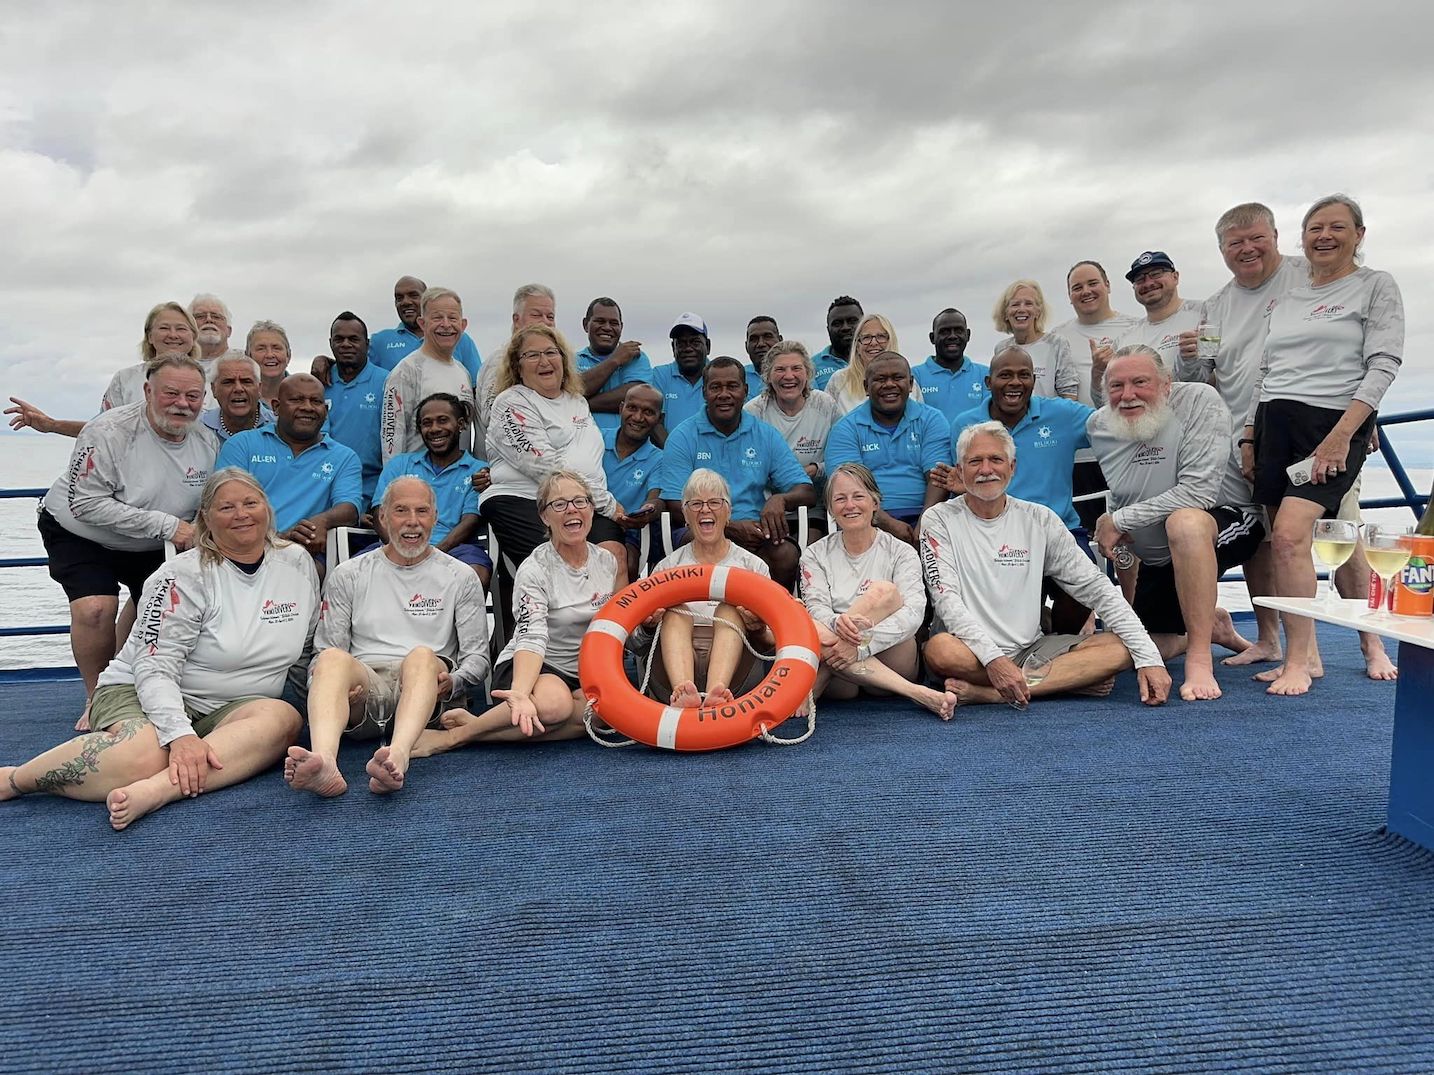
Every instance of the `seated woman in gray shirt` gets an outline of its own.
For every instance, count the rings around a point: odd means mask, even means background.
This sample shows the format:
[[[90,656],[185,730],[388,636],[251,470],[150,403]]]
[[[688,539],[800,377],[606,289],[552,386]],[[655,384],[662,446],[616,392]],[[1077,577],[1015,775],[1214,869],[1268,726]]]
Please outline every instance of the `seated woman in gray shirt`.
[[[1397,374],[1402,359],[1405,320],[1400,291],[1390,274],[1360,266],[1357,255],[1365,233],[1361,209],[1351,198],[1338,194],[1319,199],[1303,217],[1302,244],[1311,279],[1279,299],[1271,314],[1255,395],[1257,402],[1240,440],[1243,470],[1254,482],[1255,500],[1271,510],[1277,593],[1282,596],[1313,597],[1317,581],[1311,557],[1312,523],[1335,515],[1361,470],[1379,404]],[[1285,617],[1286,659],[1267,690],[1274,695],[1300,695],[1311,688],[1313,625],[1307,617]],[[1286,469],[1307,459],[1313,465],[1309,480],[1296,485]]]

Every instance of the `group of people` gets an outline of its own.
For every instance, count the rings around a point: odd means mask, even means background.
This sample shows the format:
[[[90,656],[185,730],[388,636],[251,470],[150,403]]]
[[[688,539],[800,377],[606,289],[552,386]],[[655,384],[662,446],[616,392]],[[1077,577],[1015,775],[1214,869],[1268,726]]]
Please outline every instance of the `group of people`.
[[[76,436],[75,453],[39,510],[50,572],[71,600],[72,645],[88,694],[77,737],[4,774],[0,799],[38,791],[107,802],[117,829],[167,802],[245,778],[282,758],[289,786],[327,797],[347,788],[337,760],[341,737],[384,738],[366,767],[373,792],[401,789],[412,759],[474,742],[567,738],[586,732],[576,654],[594,613],[633,577],[683,564],[727,564],[793,586],[815,621],[822,651],[815,695],[898,694],[947,719],[962,705],[1111,692],[1117,672],[1134,666],[1141,701],[1162,704],[1173,686],[1164,661],[1184,654],[1183,700],[1218,698],[1213,646],[1231,650],[1227,663],[1282,662],[1265,674],[1271,694],[1302,695],[1321,671],[1308,620],[1267,618],[1250,644],[1216,601],[1221,572],[1242,564],[1252,594],[1312,595],[1311,527],[1321,516],[1358,513],[1358,480],[1379,403],[1401,363],[1404,313],[1394,280],[1359,263],[1363,214],[1346,195],[1318,200],[1302,220],[1303,257],[1281,256],[1272,212],[1256,202],[1232,207],[1214,229],[1232,280],[1204,303],[1182,299],[1174,261],[1162,251],[1142,252],[1125,275],[1144,317],[1116,314],[1105,268],[1082,260],[1066,276],[1074,319],[1052,330],[1040,286],[1022,278],[1004,289],[992,316],[1003,337],[988,365],[968,357],[969,320],[953,307],[934,316],[929,357],[913,367],[887,318],[842,295],[827,310],[828,346],[813,355],[763,314],[747,324],[747,362],[714,356],[704,319],[684,312],[669,330],[673,362],[658,366],[624,331],[619,302],[596,297],[581,318],[588,345],[575,353],[557,327],[553,291],[531,284],[515,293],[509,339],[481,358],[456,293],[404,276],[394,287],[399,326],[374,334],[348,310],[330,324],[330,353],[292,374],[286,333],[271,321],[255,324],[243,352],[229,350],[230,313],[213,295],[154,307],[145,323],[141,364],[116,373],[97,419],[66,423],[13,399],[12,425]],[[774,639],[756,615],[730,601],[691,603],[654,616],[630,643],[652,662],[651,689],[664,703],[684,707],[729,700],[756,682]],[[377,549],[327,564],[327,532],[362,522],[374,529]],[[682,520],[675,549],[655,564],[641,562],[642,535],[666,512]],[[512,601],[495,610],[507,645],[491,654],[484,591],[496,570],[510,577]],[[1375,636],[1361,638],[1372,678],[1396,674]],[[477,539],[483,522],[504,556],[494,565]],[[1119,586],[1096,566],[1096,550],[1119,566]],[[1286,469],[1308,458],[1312,478],[1296,483]],[[311,746],[295,745],[306,713]],[[119,586],[137,598],[122,614]]]

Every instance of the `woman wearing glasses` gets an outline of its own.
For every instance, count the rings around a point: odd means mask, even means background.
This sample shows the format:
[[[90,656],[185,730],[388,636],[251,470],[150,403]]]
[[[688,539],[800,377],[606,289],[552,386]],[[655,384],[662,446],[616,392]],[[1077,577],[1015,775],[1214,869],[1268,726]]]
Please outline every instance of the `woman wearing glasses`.
[[[891,322],[881,314],[866,314],[859,323],[853,341],[850,360],[846,367],[832,376],[825,390],[837,400],[839,413],[844,415],[867,401],[865,379],[868,363],[885,351],[898,351],[897,334]],[[911,397],[919,402],[922,398],[920,387],[913,382]]]
[[[746,610],[730,604],[705,601],[678,606],[647,622],[649,628],[662,624],[652,678],[652,696],[680,707],[721,704],[753,687],[763,671],[742,643],[749,633],[770,642],[770,636],[759,619]],[[726,480],[718,473],[706,468],[693,471],[682,489],[682,510],[693,540],[670,554],[659,563],[653,573],[685,565],[725,565],[745,569],[770,578],[770,570],[764,561],[724,536],[731,517],[731,495]],[[705,682],[705,690],[699,689],[697,682]]]
[[[828,478],[825,504],[836,531],[803,551],[801,569],[801,596],[818,629],[822,657],[813,694],[841,699],[855,698],[861,691],[899,694],[949,720],[956,706],[956,695],[935,690],[916,682],[919,655],[915,637],[927,608],[921,564],[913,547],[873,526],[882,497],[870,469],[858,463],[843,463]]]
[[[604,449],[602,434],[592,419],[573,352],[560,332],[548,325],[534,325],[515,334],[502,355],[486,439],[492,481],[480,504],[480,514],[492,526],[505,556],[520,565],[548,536],[538,505],[538,487],[545,478],[560,470],[571,470],[584,478],[596,513],[590,516],[591,538],[625,565],[624,533],[611,517],[617,506],[607,488],[602,464]]]
[[[536,490],[538,513],[548,538],[522,563],[515,574],[513,602],[516,619],[513,635],[493,666],[493,697],[500,702],[479,716],[464,709],[449,710],[441,716],[442,730],[425,730],[416,741],[413,756],[422,758],[474,742],[515,742],[574,738],[583,735],[585,702],[578,678],[578,655],[582,639],[594,615],[619,587],[625,561],[587,540],[594,520],[594,490],[584,475],[571,470],[559,470],[545,477]]]

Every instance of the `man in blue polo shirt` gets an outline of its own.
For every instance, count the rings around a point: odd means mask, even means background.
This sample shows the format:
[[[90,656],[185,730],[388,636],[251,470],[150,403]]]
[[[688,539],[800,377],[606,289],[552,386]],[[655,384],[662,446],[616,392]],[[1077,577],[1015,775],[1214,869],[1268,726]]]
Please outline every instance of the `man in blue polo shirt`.
[[[661,420],[663,399],[661,394],[649,384],[634,384],[627,389],[619,415],[622,424],[616,429],[604,431],[604,450],[603,466],[608,489],[618,503],[619,512],[614,521],[626,529],[630,578],[641,577],[638,553],[642,529],[651,524],[665,507],[659,485],[658,473],[664,454],[651,440],[651,433]]]
[[[469,420],[465,403],[450,393],[435,393],[420,401],[416,413],[417,428],[425,448],[396,455],[384,465],[373,499],[380,504],[386,488],[399,477],[419,477],[434,490],[436,517],[429,544],[472,567],[486,589],[491,578],[492,560],[475,542],[480,526],[478,485],[486,486],[488,464],[461,448],[461,435]],[[389,541],[380,518],[375,518],[375,528],[383,542]]]
[[[995,420],[1004,424],[1015,443],[1017,463],[1008,486],[1009,495],[1046,506],[1055,512],[1089,556],[1089,537],[1072,502],[1072,473],[1077,450],[1090,447],[1085,425],[1094,409],[1076,400],[1034,395],[1036,380],[1032,355],[1013,344],[994,356],[987,379],[990,399],[956,417],[952,424],[952,446],[968,426]],[[1051,587],[1053,629],[1063,633],[1080,633],[1089,611],[1058,587]],[[943,482],[951,492],[963,492],[954,468]]]
[[[653,439],[660,446],[664,446],[667,437],[677,426],[703,409],[703,376],[710,352],[710,340],[706,324],[699,315],[690,312],[681,314],[669,332],[674,362],[653,368],[651,382],[664,396],[663,421],[653,433]]]
[[[369,338],[366,324],[354,313],[345,310],[332,322],[329,336],[330,350],[335,362],[331,381],[324,394],[329,407],[329,434],[335,441],[352,449],[359,457],[362,469],[363,511],[375,500],[375,488],[383,465],[381,452],[380,429],[384,385],[387,373],[369,360]]]
[[[776,428],[744,412],[746,384],[742,365],[736,359],[724,356],[713,360],[702,374],[705,408],[676,427],[669,436],[658,478],[670,512],[681,515],[680,493],[687,478],[695,468],[710,468],[723,475],[732,491],[732,511],[726,537],[761,557],[769,566],[773,579],[790,588],[795,581],[800,553],[787,527],[787,511],[816,504],[814,488],[804,468]]]
[[[870,362],[866,373],[867,401],[846,415],[830,430],[825,450],[824,468],[829,475],[842,463],[857,462],[869,468],[883,496],[874,525],[909,543],[916,544],[916,527],[924,509],[945,499],[946,488],[931,479],[939,466],[949,467],[953,459],[949,423],[934,407],[914,405],[910,397],[912,378],[908,362],[901,354],[886,350]]]
[[[582,325],[590,343],[575,355],[579,372],[583,375],[584,391],[595,423],[605,436],[616,432],[620,424],[619,410],[629,384],[651,382],[652,364],[638,341],[622,340],[623,320],[619,304],[610,297],[599,297],[589,303]]]
[[[744,347],[750,363],[745,372],[748,389],[748,400],[754,399],[765,389],[764,370],[765,358],[770,349],[784,339],[774,318],[769,315],[758,315],[748,322]]]
[[[951,422],[961,413],[980,404],[988,395],[985,378],[989,371],[988,367],[970,360],[964,352],[971,336],[966,317],[955,308],[946,308],[935,317],[930,337],[935,353],[913,371],[914,380],[921,390],[923,401],[939,410]]]
[[[357,454],[322,432],[327,413],[323,385],[310,374],[292,374],[283,380],[274,404],[275,424],[233,435],[221,448],[215,469],[233,466],[250,471],[266,492],[273,510],[275,528],[283,537],[302,545],[315,556],[323,554],[329,527],[356,524],[362,496],[361,465]]]
[[[863,315],[862,305],[855,299],[844,295],[836,297],[829,306],[826,323],[829,339],[829,346],[816,353],[812,358],[816,376],[813,386],[818,389],[825,389],[832,376],[848,364],[856,329]]]

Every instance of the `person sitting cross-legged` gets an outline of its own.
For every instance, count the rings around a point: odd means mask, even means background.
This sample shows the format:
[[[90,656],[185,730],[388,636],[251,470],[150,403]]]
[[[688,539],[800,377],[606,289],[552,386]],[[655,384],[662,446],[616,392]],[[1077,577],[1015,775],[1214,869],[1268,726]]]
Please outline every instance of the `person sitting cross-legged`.
[[[87,801],[106,801],[111,825],[118,831],[167,804],[247,780],[276,762],[300,733],[301,717],[280,695],[313,634],[319,611],[319,584],[313,561],[304,550],[275,536],[270,505],[254,477],[236,467],[210,475],[201,491],[194,533],[196,547],[162,564],[145,582],[139,600],[140,613],[123,649],[100,675],[90,711],[91,733],[73,738],[19,766],[0,769],[0,800],[37,791]]]
[[[285,778],[291,787],[327,797],[343,793],[347,786],[336,761],[342,735],[357,739],[380,738],[391,719],[393,726],[392,743],[378,748],[367,766],[370,790],[381,795],[403,788],[413,746],[425,726],[436,726],[440,710],[465,704],[468,691],[480,688],[488,670],[488,634],[484,594],[475,574],[458,560],[438,552],[429,542],[438,512],[433,488],[416,476],[393,479],[385,491],[377,514],[389,540],[382,548],[343,562],[331,570],[324,591],[324,610],[315,636],[308,699],[311,751],[294,745],[285,762]]]
[[[929,670],[947,678],[946,686],[963,704],[1005,702],[1022,707],[1033,698],[1072,692],[1105,695],[1112,689],[1116,672],[1136,665],[1141,700],[1150,706],[1165,702],[1171,681],[1154,643],[1120,593],[1079,548],[1059,516],[1049,508],[1006,495],[1016,462],[1014,440],[1000,421],[969,425],[959,438],[956,451],[966,493],[929,510],[922,519],[921,548],[924,572],[942,630],[935,630],[923,653]],[[1093,635],[1042,635],[1040,625],[1042,580],[1048,577],[1100,617],[1110,630]],[[1049,671],[1038,684],[1028,684],[1024,668],[1049,661]]]

